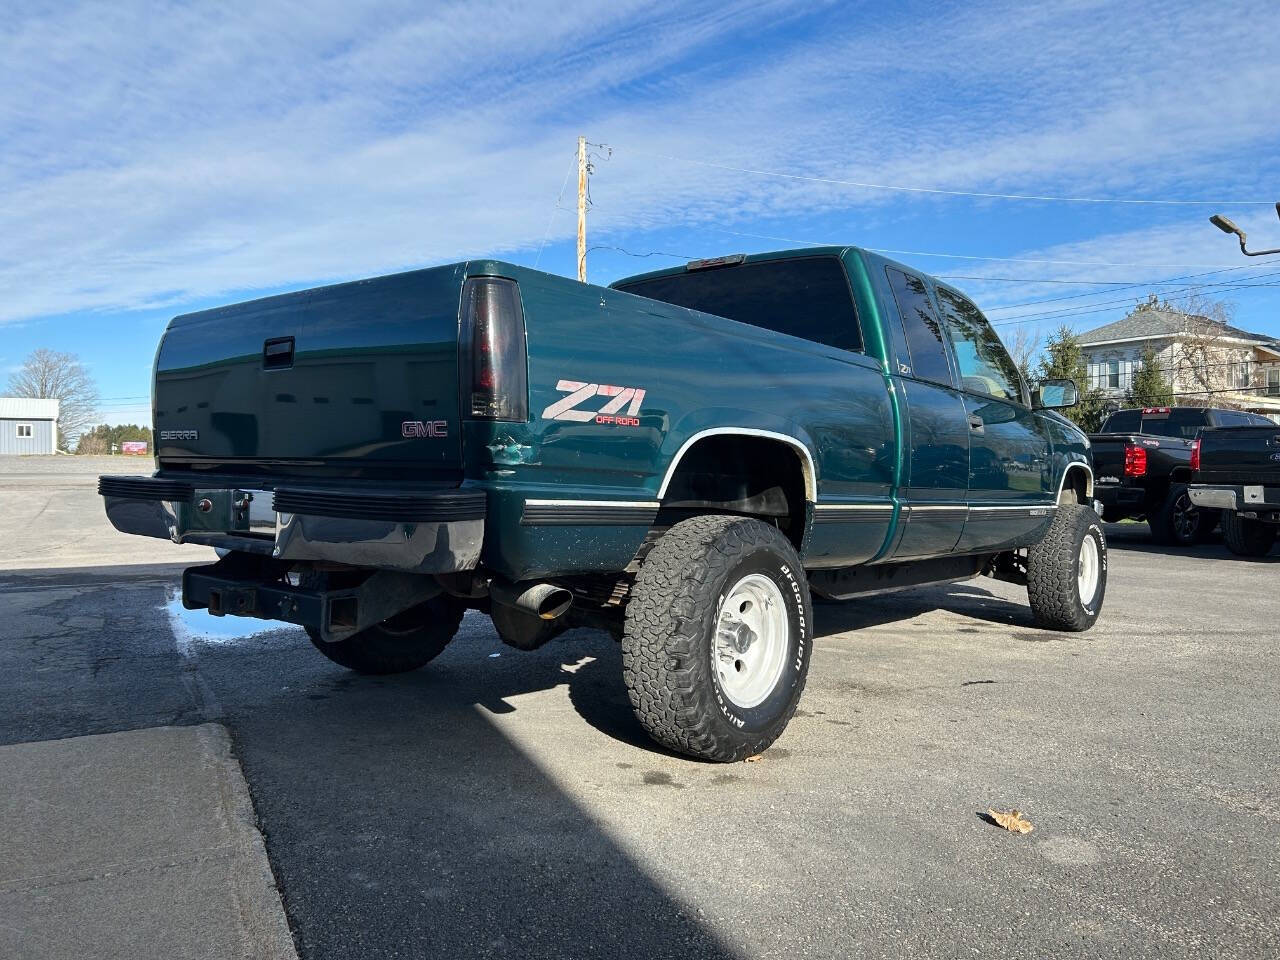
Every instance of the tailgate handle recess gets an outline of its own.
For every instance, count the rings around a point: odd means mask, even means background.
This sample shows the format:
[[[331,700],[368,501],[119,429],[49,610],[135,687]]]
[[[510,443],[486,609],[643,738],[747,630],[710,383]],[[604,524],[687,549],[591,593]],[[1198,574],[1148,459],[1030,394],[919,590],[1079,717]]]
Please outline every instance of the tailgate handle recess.
[[[292,368],[294,359],[294,337],[284,337],[265,340],[263,348],[263,369],[269,369]]]

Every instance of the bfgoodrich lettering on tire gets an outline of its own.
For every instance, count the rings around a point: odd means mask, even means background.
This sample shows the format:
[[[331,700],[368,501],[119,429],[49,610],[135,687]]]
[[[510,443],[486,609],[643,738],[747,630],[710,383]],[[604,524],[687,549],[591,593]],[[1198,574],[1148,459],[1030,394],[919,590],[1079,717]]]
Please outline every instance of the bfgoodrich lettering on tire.
[[[758,520],[728,516],[702,516],[681,522],[662,536],[646,558],[629,600],[622,646],[624,678],[636,717],[654,739],[673,750],[704,759],[724,762],[737,761],[766,749],[781,734],[794,713],[806,679],[812,643],[812,612],[808,584],[794,547],[778,530]]]
[[[1078,632],[1091,628],[1102,609],[1107,580],[1107,550],[1105,536],[1097,515],[1088,505],[1063,504],[1058,509],[1050,529],[1039,543],[1031,547],[1028,554],[1028,592],[1032,612],[1040,625],[1051,629]]]

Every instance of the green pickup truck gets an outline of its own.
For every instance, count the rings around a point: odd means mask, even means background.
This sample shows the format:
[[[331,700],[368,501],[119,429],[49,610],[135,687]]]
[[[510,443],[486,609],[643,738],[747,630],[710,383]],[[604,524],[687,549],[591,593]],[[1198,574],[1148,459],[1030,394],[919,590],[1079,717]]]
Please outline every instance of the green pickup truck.
[[[640,722],[662,745],[699,758],[729,762],[760,752],[777,738],[798,706],[815,637],[811,593],[830,601],[984,575],[1026,584],[1036,621],[1055,630],[1087,630],[1097,618],[1106,588],[1107,546],[1094,509],[1089,442],[1053,409],[1076,402],[1070,381],[1041,384],[1033,396],[983,314],[959,290],[856,247],[827,247],[700,261],[598,287],[499,261],[479,260],[287,294],[175,317],[156,351],[153,403],[157,469],[152,477],[101,477],[107,515],[119,531],[217,547],[221,560],[184,571],[183,602],[190,609],[298,623],[327,657],[357,672],[384,673],[415,669],[442,652],[470,607],[489,614],[504,642],[532,650],[572,624],[601,627],[621,639],[626,688]]]

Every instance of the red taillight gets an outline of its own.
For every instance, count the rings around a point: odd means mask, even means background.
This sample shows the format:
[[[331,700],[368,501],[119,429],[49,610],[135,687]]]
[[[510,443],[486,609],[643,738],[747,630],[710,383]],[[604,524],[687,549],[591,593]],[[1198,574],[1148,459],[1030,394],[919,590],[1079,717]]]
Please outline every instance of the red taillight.
[[[528,419],[527,364],[524,321],[518,287],[513,280],[491,277],[470,278],[464,286],[462,300],[462,339],[460,359],[464,417],[505,421],[524,421]]]
[[[1201,439],[1197,437],[1193,442],[1191,450],[1191,459],[1190,464],[1193,472],[1200,470],[1201,456]]]
[[[1133,445],[1126,445],[1124,452],[1124,477],[1137,477],[1145,475],[1147,471],[1147,452],[1145,448]]]

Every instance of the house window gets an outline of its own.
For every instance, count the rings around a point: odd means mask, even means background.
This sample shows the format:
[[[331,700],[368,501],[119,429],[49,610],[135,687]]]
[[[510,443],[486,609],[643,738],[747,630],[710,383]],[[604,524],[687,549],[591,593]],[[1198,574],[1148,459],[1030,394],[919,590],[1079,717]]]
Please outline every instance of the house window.
[[[24,424],[20,423],[16,425],[17,437],[21,439],[24,438],[32,438],[33,434],[33,429],[31,424]]]
[[[1109,359],[1106,363],[1106,387],[1119,389],[1121,385],[1120,378],[1120,361],[1117,359]]]
[[[1280,367],[1273,366],[1268,369],[1267,374],[1267,385],[1266,392],[1268,396],[1280,396]]]

